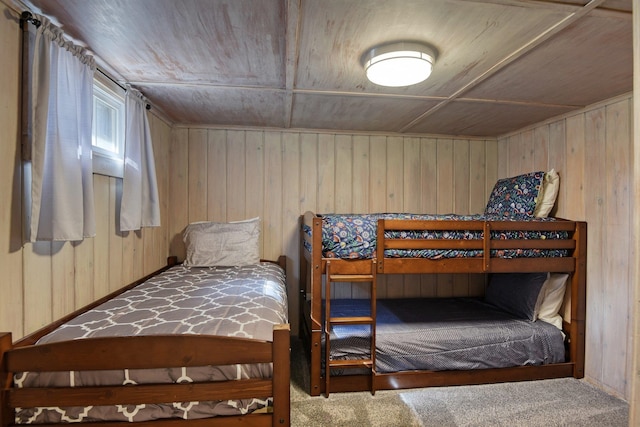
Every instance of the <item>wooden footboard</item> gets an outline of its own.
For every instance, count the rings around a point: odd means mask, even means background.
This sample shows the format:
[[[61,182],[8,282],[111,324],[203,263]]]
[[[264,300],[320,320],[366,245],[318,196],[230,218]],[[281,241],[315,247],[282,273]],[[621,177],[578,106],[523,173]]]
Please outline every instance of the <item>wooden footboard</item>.
[[[173,402],[219,400],[273,397],[272,412],[237,416],[225,416],[202,420],[193,420],[187,423],[194,426],[227,426],[232,422],[241,422],[245,425],[256,426],[288,426],[290,417],[289,394],[290,364],[290,337],[289,325],[276,325],[273,332],[273,342],[269,342],[229,337],[188,335],[172,336],[147,336],[85,339],[39,345],[12,347],[11,335],[6,333],[0,335],[3,386],[2,391],[2,427],[14,426],[14,408],[149,404]],[[166,384],[40,388],[12,388],[12,374],[19,372],[51,372],[56,371],[145,369],[166,367],[243,364],[273,363],[274,376],[270,379],[252,378],[228,381],[205,383]],[[154,426],[175,425],[176,419],[153,421]],[[121,421],[99,425],[122,425]]]

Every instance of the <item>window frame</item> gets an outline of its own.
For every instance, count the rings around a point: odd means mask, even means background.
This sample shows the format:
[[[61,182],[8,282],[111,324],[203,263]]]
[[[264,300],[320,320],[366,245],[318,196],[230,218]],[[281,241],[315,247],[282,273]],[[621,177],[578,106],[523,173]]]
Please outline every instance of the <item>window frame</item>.
[[[117,102],[119,109],[117,131],[121,140],[119,146],[121,153],[115,153],[97,146],[93,144],[94,129],[92,129],[92,156],[93,170],[94,174],[99,174],[113,177],[122,178],[124,173],[125,128],[125,89],[101,73],[97,71],[94,76],[94,100],[92,105],[94,121],[95,119],[95,103],[96,91],[105,93],[98,96],[105,102],[112,105],[113,101]],[[95,126],[95,123],[91,126]]]

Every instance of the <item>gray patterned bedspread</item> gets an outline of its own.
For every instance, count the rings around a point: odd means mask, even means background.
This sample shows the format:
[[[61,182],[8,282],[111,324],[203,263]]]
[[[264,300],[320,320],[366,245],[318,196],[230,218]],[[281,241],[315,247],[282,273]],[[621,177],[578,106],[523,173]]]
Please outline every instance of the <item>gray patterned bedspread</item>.
[[[168,334],[201,334],[230,336],[272,341],[272,325],[288,323],[288,311],[284,271],[272,262],[242,267],[193,268],[175,266],[96,308],[79,316],[38,341],[44,343],[91,337]],[[195,402],[182,402],[162,405],[100,406],[85,408],[24,408],[16,412],[16,423],[81,422],[100,420],[139,421],[160,418],[203,418],[218,415],[234,415],[248,413],[269,406],[268,396],[236,401]],[[106,385],[137,383],[193,382],[238,379],[252,377],[270,378],[272,374],[271,364],[179,368],[114,371],[88,372],[48,373],[44,374],[26,373],[17,374],[14,379],[17,387],[42,387],[57,384],[81,386],[85,384]]]
[[[493,368],[527,365],[538,365],[565,362],[564,337],[558,328],[541,320],[533,322],[519,319],[478,299],[472,298],[424,298],[420,299],[380,299],[377,304],[376,367],[378,372],[383,373],[412,370],[463,370]],[[332,359],[366,358],[369,346],[368,326],[339,325],[334,327],[331,339]],[[332,316],[363,316],[368,312],[369,299],[338,300],[331,301]]]

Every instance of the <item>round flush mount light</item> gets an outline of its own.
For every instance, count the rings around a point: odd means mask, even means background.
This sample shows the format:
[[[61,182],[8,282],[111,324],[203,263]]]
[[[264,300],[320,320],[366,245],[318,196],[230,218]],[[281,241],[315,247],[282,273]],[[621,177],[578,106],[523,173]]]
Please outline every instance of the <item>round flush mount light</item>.
[[[427,79],[431,73],[436,56],[435,51],[428,46],[415,42],[397,42],[372,48],[364,55],[362,60],[366,73],[367,78],[372,82],[378,85],[390,87],[399,87],[417,84]]]

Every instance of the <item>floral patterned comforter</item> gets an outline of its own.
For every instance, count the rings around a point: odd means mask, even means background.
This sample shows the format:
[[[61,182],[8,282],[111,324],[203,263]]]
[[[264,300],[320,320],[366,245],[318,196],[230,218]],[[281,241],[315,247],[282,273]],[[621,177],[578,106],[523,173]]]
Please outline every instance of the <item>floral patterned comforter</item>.
[[[505,219],[504,217],[487,215],[461,215],[449,214],[443,215],[399,213],[375,213],[373,214],[323,214],[322,235],[323,257],[334,258],[366,259],[374,256],[376,249],[378,219],[448,220],[464,221],[477,220],[511,220],[515,221],[524,219],[515,217]],[[392,249],[384,251],[386,257],[410,257],[436,259],[470,257],[482,257],[482,250],[434,249]],[[390,238],[425,239],[462,239],[467,240],[483,238],[483,232],[468,230],[436,231],[386,231],[385,236]],[[555,257],[568,256],[567,250],[515,249],[493,250],[491,256],[505,258],[528,257]],[[492,233],[492,239],[567,239],[567,232],[515,231],[496,231]],[[526,218],[530,221],[554,221],[554,218]],[[303,224],[303,232],[311,236],[311,228]],[[310,251],[309,243],[305,242],[306,249]]]

